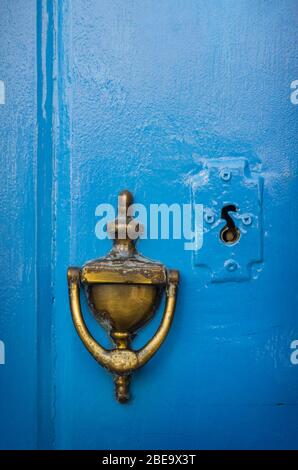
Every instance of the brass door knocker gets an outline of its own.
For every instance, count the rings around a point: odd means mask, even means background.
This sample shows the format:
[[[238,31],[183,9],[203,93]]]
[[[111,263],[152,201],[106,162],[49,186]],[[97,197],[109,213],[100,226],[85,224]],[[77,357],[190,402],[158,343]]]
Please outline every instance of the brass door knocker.
[[[150,260],[140,255],[135,248],[135,241],[128,236],[128,229],[131,224],[138,224],[132,218],[127,215],[127,211],[132,202],[132,194],[128,191],[122,191],[119,196],[118,218],[108,226],[108,230],[114,234],[114,241],[112,250],[103,258],[97,259],[87,263],[81,268],[72,267],[68,268],[68,280],[70,305],[73,321],[78,334],[88,350],[96,360],[100,364],[114,374],[116,387],[116,399],[123,404],[129,400],[129,386],[131,373],[148,362],[164,341],[170,328],[175,308],[177,287],[179,280],[179,272],[175,270],[167,270],[162,264]],[[80,284],[84,285],[89,307],[100,324],[108,331],[115,346],[112,350],[105,349],[93,338],[86,325],[82,315],[80,304]],[[130,346],[136,331],[145,325],[154,315],[161,299],[163,291],[165,291],[165,308],[161,323],[153,338],[149,340],[145,346],[138,350],[132,350]]]

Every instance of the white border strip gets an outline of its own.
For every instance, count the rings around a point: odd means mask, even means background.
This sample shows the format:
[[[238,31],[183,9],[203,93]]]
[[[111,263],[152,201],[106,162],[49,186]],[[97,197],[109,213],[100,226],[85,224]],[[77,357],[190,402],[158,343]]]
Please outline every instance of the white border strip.
[[[4,81],[0,80],[0,105],[4,105],[5,103],[5,86]]]

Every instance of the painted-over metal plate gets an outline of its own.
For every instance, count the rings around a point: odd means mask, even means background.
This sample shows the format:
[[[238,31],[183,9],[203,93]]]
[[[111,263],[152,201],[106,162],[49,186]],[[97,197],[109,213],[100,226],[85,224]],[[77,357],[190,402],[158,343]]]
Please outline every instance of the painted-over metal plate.
[[[253,264],[262,262],[262,194],[263,180],[258,171],[251,170],[247,159],[241,157],[237,158],[224,157],[217,159],[201,159],[202,170],[192,178],[192,192],[193,204],[202,204],[204,213],[203,222],[203,240],[202,247],[194,252],[194,265],[210,270],[212,282],[241,281],[250,279]],[[220,232],[227,222],[221,218],[222,208],[231,204],[237,206],[237,212],[230,213],[240,232],[240,238],[235,244],[229,245],[224,243],[220,237]],[[199,232],[201,227],[195,227]]]

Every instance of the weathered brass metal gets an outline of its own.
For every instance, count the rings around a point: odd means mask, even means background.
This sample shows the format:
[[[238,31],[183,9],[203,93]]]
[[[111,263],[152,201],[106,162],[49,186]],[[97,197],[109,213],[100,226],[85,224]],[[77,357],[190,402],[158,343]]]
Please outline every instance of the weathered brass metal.
[[[164,341],[170,328],[174,313],[179,275],[177,270],[167,270],[162,264],[150,260],[140,255],[135,248],[135,241],[128,236],[132,233],[136,233],[141,229],[138,225],[128,214],[128,209],[132,202],[132,196],[130,192],[125,190],[120,193],[118,200],[118,218],[108,226],[108,231],[114,235],[114,242],[113,247],[106,257],[94,260],[85,264],[82,269],[74,267],[68,268],[68,280],[70,305],[73,321],[78,334],[86,347],[98,363],[113,373],[116,387],[116,399],[123,404],[129,400],[129,386],[131,373],[148,362]],[[98,321],[109,333],[115,347],[110,350],[105,349],[93,338],[86,325],[82,315],[80,304],[80,285],[85,287],[89,307]],[[137,330],[144,326],[154,315],[161,299],[163,292],[165,292],[165,305],[163,317],[159,327],[153,338],[149,340],[144,347],[136,351],[131,348],[131,342]]]

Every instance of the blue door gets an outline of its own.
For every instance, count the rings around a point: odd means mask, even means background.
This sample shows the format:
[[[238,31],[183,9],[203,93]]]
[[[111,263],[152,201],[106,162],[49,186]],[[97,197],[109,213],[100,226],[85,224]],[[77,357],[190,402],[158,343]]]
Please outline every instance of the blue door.
[[[2,208],[0,310],[0,448],[105,449],[258,449],[298,448],[298,362],[297,229],[298,198],[297,131],[298,94],[297,55],[297,6],[295,0],[276,1],[254,0],[158,0],[1,1],[0,12],[1,41],[0,98],[1,210]],[[144,237],[137,244],[142,254],[180,271],[179,293],[174,321],[166,341],[151,361],[133,375],[131,401],[123,406],[115,400],[111,377],[90,356],[74,330],[70,314],[66,274],[68,266],[82,266],[87,260],[106,255],[112,241],[98,235],[102,203],[116,207],[118,192],[127,188],[133,193],[135,200],[149,210],[152,204],[185,209],[185,220],[192,223],[192,239],[185,230],[178,237],[172,211],[169,236]],[[90,331],[106,347],[110,347],[109,339],[93,318],[82,295],[82,308]],[[133,341],[138,349],[154,334],[160,322],[161,310]]]

